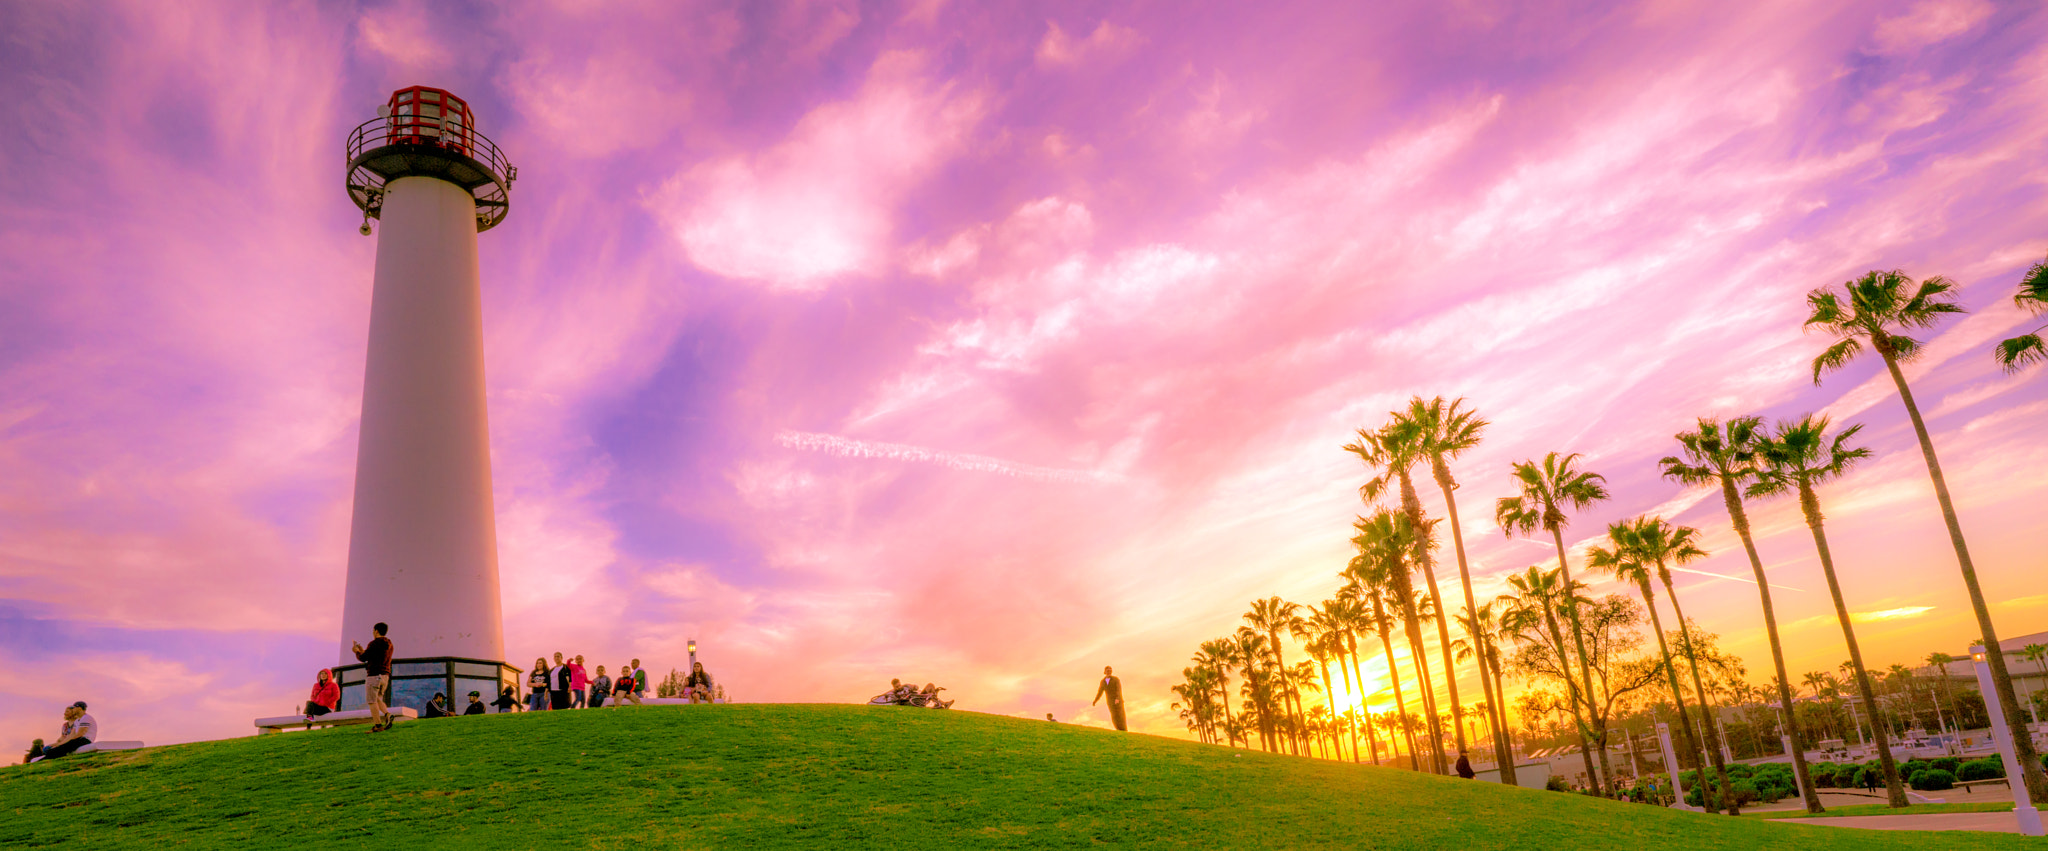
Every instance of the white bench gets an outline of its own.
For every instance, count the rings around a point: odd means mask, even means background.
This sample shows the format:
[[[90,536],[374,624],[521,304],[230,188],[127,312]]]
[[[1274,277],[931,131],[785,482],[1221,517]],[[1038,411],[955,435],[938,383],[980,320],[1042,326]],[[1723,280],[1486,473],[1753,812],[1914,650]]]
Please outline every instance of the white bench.
[[[334,712],[312,718],[310,724],[304,715],[292,715],[261,718],[253,720],[258,735],[273,734],[295,727],[309,729],[313,727],[342,726],[372,723],[374,719],[369,708]],[[387,711],[394,721],[417,719],[418,715],[415,710],[405,707],[392,707]]]
[[[140,749],[145,745],[142,741],[95,741],[79,748],[75,753],[81,753],[101,751],[114,751]]]

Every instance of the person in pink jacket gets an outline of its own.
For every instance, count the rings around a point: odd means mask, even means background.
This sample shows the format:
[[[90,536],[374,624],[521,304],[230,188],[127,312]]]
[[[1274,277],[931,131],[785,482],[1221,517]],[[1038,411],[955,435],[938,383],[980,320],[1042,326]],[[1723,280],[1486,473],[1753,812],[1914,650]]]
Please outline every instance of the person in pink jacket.
[[[333,710],[340,696],[340,687],[334,679],[330,669],[322,669],[318,674],[304,711],[305,718],[309,725],[315,717],[327,714]]]
[[[582,708],[586,706],[586,696],[589,683],[588,675],[584,663],[584,657],[577,654],[569,666],[571,671],[572,706],[576,708]]]

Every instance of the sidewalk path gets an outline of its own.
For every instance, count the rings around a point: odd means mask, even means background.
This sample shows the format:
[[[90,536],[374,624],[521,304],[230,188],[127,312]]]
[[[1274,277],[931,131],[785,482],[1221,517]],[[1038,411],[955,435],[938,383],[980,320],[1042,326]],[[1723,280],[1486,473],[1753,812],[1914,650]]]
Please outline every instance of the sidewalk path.
[[[2011,812],[1988,812],[1984,813],[1951,813],[1911,815],[1832,817],[1775,820],[1775,823],[1890,830],[1975,831],[2018,833],[2017,816]]]

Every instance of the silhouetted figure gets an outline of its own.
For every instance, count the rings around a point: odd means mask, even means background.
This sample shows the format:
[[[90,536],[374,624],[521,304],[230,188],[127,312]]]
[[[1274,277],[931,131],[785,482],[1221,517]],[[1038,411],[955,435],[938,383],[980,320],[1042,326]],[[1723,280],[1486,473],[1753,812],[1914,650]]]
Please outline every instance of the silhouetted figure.
[[[1103,678],[1091,706],[1096,705],[1107,695],[1113,726],[1119,731],[1127,731],[1125,712],[1121,691],[1120,680],[1114,676],[1110,666],[1105,666]]]
[[[1461,778],[1468,779],[1475,779],[1476,773],[1471,764],[1466,753],[1461,751],[1455,765],[1455,771]]]

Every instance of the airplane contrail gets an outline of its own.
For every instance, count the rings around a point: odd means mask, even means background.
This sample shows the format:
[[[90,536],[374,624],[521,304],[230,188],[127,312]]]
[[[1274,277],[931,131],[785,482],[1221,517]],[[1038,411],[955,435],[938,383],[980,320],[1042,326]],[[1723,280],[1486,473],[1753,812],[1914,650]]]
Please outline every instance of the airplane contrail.
[[[951,452],[913,445],[858,440],[827,434],[785,430],[777,433],[775,440],[786,447],[823,452],[843,457],[870,458],[936,464],[954,469],[997,474],[1040,481],[1086,483],[1110,483],[1124,481],[1124,476],[1103,471],[1079,470],[1033,466],[987,456]]]

